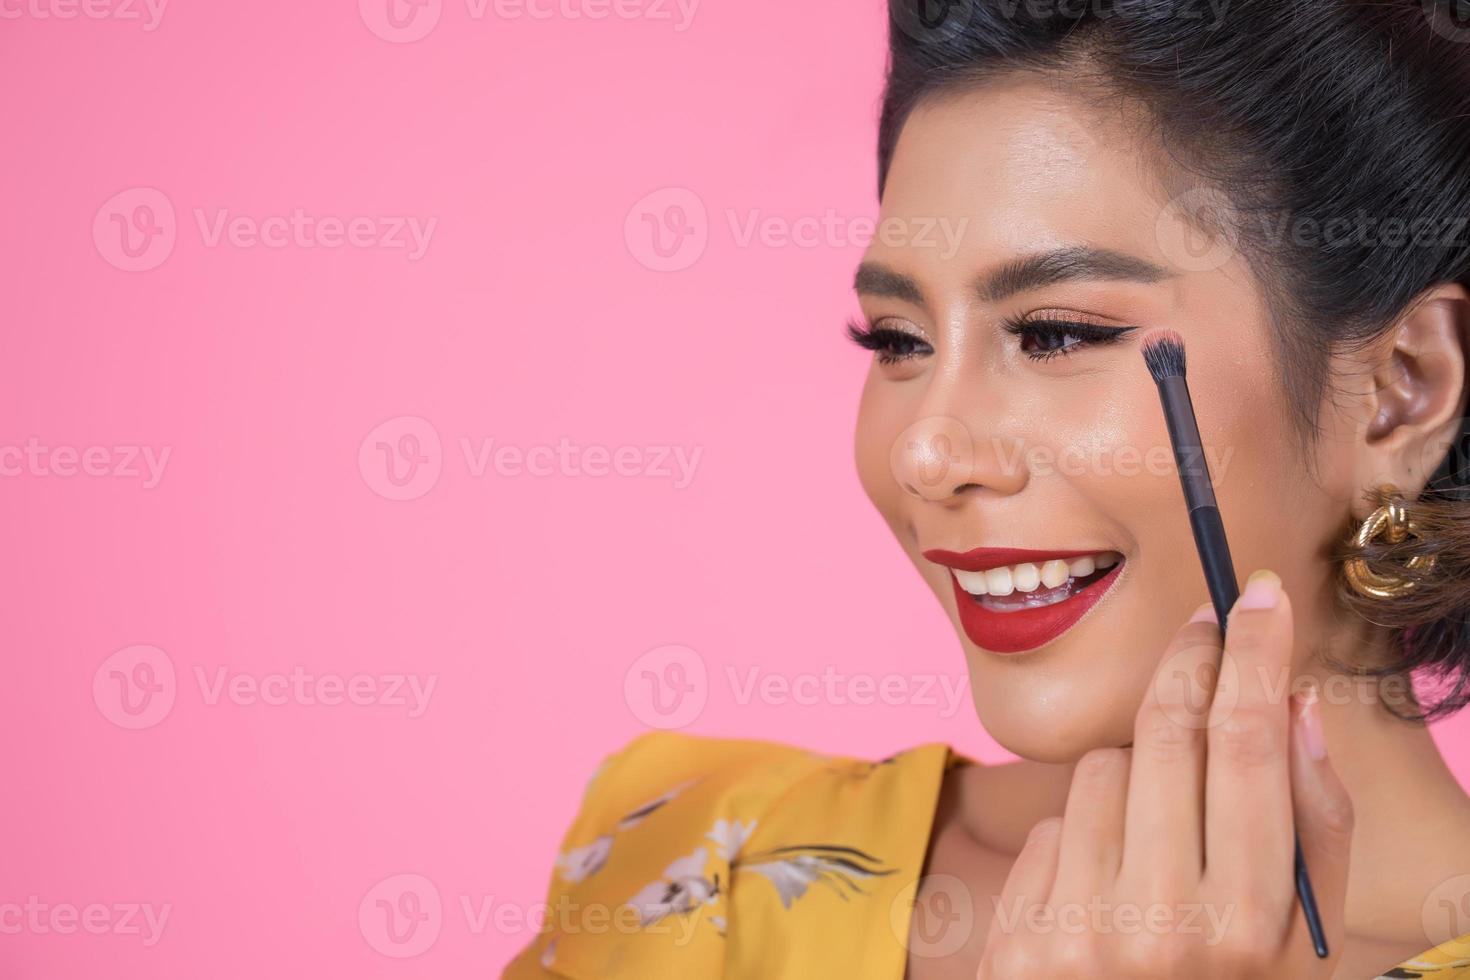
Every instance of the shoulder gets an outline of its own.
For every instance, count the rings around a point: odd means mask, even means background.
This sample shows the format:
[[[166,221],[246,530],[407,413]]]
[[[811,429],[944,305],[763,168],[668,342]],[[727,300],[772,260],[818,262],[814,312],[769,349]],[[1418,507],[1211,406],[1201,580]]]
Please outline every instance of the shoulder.
[[[726,738],[661,731],[642,733],[604,759],[587,782],[578,818],[605,828],[609,823],[634,824],[683,797],[683,804],[669,809],[667,819],[690,813],[701,800],[707,808],[723,802],[742,811],[803,789],[818,795],[842,786],[848,796],[876,793],[896,782],[908,783],[925,775],[938,774],[954,759],[963,759],[938,743],[921,746],[872,761],[850,756],[826,754],[789,744],[758,739]]]
[[[651,732],[636,738],[606,758],[592,776],[557,857],[548,894],[547,928],[505,975],[510,978],[608,976],[658,975],[665,967],[682,975],[719,977],[729,952],[725,930],[731,914],[754,924],[771,909],[789,909],[795,901],[821,911],[830,897],[847,904],[851,893],[804,899],[810,885],[835,882],[858,885],[906,870],[917,876],[944,770],[954,757],[942,743],[922,746],[876,761],[828,755],[772,741]],[[594,932],[587,920],[594,912],[606,927]]]

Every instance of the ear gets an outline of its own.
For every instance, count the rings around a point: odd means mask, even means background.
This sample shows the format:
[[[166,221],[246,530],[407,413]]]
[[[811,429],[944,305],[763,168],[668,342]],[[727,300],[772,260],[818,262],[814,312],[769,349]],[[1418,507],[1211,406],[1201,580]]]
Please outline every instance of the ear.
[[[1425,292],[1368,355],[1373,384],[1368,406],[1370,414],[1356,476],[1363,491],[1382,483],[1392,483],[1412,501],[1424,488],[1458,437],[1466,410],[1466,372],[1467,340],[1470,336],[1470,294],[1458,283],[1447,283]],[[1361,520],[1371,505],[1358,498],[1353,505],[1353,514]]]

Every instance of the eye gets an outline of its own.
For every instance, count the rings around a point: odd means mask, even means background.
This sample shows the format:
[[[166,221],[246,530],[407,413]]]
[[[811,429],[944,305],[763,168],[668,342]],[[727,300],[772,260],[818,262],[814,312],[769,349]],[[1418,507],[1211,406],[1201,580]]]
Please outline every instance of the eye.
[[[921,337],[909,331],[886,325],[881,321],[877,324],[860,324],[856,321],[849,321],[846,328],[847,336],[860,347],[874,352],[880,364],[893,364],[933,353],[931,345]]]
[[[1006,321],[1003,326],[1005,330],[1020,339],[1020,350],[1034,360],[1047,360],[1053,357],[1068,355],[1090,345],[1112,343],[1138,328],[1133,326],[1111,327],[1077,320],[1020,318]]]

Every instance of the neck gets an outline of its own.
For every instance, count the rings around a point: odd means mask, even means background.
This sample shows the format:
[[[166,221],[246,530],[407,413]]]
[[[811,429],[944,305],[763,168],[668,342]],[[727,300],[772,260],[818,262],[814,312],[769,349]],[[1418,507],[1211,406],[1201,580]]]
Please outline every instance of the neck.
[[[1353,801],[1355,820],[1345,921],[1349,935],[1386,939],[1423,934],[1422,913],[1425,902],[1466,850],[1462,842],[1470,838],[1470,801],[1446,765],[1425,725],[1397,718],[1388,705],[1409,713],[1416,709],[1403,683],[1351,676],[1326,668],[1319,654],[1308,672],[1317,682],[1325,742],[1332,762]],[[1339,662],[1364,662],[1351,652],[1382,648],[1382,640],[1360,632],[1333,637],[1330,654]]]

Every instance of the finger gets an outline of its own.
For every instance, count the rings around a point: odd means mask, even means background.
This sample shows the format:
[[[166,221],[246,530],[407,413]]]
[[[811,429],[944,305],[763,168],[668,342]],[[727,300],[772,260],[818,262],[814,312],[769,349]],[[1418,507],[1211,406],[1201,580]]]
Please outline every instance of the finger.
[[[1212,607],[1207,603],[1178,631],[1157,668],[1153,682],[1135,719],[1132,764],[1128,790],[1121,878],[1146,895],[1180,894],[1186,887],[1191,894],[1201,878],[1204,856],[1203,832],[1206,732],[1219,666],[1221,637]]]
[[[1302,851],[1330,949],[1340,949],[1343,941],[1345,900],[1354,820],[1352,802],[1327,756],[1320,716],[1320,702],[1314,685],[1293,699],[1291,733],[1292,794],[1296,826],[1301,841]],[[1301,949],[1310,944],[1302,912],[1297,909],[1289,942]]]
[[[1121,860],[1130,764],[1130,751],[1119,747],[1091,750],[1079,760],[1074,769],[1063,821],[1056,876],[1049,898],[1049,903],[1085,903],[1092,897],[1112,894]]]
[[[1022,849],[1013,863],[1002,890],[988,933],[987,950],[996,949],[1002,937],[1025,927],[1033,907],[1044,903],[1052,887],[1057,868],[1062,818],[1050,817],[1040,821],[1032,828]]]
[[[1225,893],[1246,896],[1259,902],[1289,903],[1293,846],[1288,745],[1288,713],[1285,694],[1292,650],[1292,613],[1278,577],[1268,571],[1254,573],[1229,616],[1219,685],[1211,707],[1208,734],[1205,817],[1206,878],[1224,887]]]

